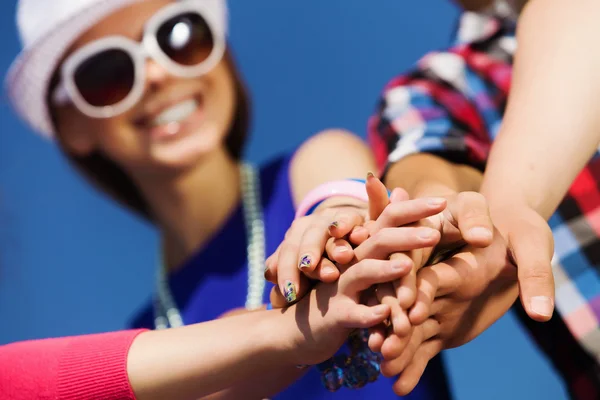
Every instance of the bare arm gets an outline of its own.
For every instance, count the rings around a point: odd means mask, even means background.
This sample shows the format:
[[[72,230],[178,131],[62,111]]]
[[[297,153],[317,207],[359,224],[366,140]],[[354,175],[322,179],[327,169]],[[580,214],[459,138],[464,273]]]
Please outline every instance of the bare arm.
[[[293,198],[297,206],[310,190],[323,183],[331,181],[349,178],[364,178],[367,173],[376,169],[375,161],[366,143],[359,137],[347,131],[332,129],[319,133],[302,145],[295,154],[290,167],[290,176]],[[334,200],[352,204],[356,200],[339,198]]]
[[[346,131],[340,130],[329,130],[317,134],[302,145],[295,154],[290,166],[290,177],[293,200],[297,206],[310,190],[323,183],[346,178],[358,178],[363,177],[370,171],[376,168],[370,151],[366,144],[357,136]],[[210,397],[216,399],[233,399],[263,395],[267,393],[276,393],[288,386],[303,375],[304,371],[296,368],[294,364],[272,365],[267,372],[257,369],[225,390]],[[354,204],[364,208],[366,205],[352,198],[336,197],[323,203],[320,209],[341,204]],[[291,280],[298,283],[299,276],[289,277],[283,274],[282,281]],[[299,275],[295,261],[292,273]]]
[[[600,26],[596,17],[600,14],[600,2],[593,0],[579,0],[576,7],[569,0],[533,0],[526,6],[521,17],[517,34],[518,48],[515,60],[511,92],[502,127],[491,151],[482,189],[493,207],[498,204],[522,203],[538,212],[545,219],[549,218],[565,195],[577,175],[596,150],[600,141],[600,115],[597,104],[597,98],[600,91],[600,52],[597,48],[597,40],[600,36]]]
[[[290,348],[284,343],[290,336],[278,332],[281,326],[282,313],[275,311],[258,311],[175,329],[145,332],[139,335],[133,343],[128,355],[128,374],[133,390],[139,400],[174,398],[189,399],[201,398],[244,381],[250,377],[257,376],[277,368],[293,367],[293,361],[286,354]]]
[[[456,165],[437,156],[424,153],[417,153],[402,159],[391,166],[385,177],[386,186],[393,188],[398,187],[404,188],[411,197],[436,196],[442,196],[465,191],[478,191],[482,180],[482,173],[476,169],[466,165]]]
[[[400,278],[408,272],[408,268],[395,261],[364,260],[348,267],[337,282],[330,284],[320,284],[306,297],[286,310],[257,311],[175,329],[141,333],[133,343],[129,352],[127,369],[132,388],[139,400],[165,399],[197,399],[227,388],[246,384],[253,391],[244,393],[244,398],[260,398],[277,394],[265,382],[281,376],[280,371],[286,371],[300,364],[316,364],[332,356],[343,343],[354,328],[368,328],[383,322],[390,314],[389,306],[381,305],[370,307],[360,304],[361,292],[378,283]],[[322,303],[328,305],[327,311],[321,308]]]

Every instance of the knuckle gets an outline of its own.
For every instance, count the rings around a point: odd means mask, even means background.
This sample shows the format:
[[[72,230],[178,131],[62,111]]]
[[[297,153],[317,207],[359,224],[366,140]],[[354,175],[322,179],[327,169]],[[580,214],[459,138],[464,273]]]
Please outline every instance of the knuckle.
[[[471,222],[473,223],[487,221],[488,219],[487,214],[481,210],[476,208],[470,207],[466,207],[461,210],[459,217],[464,222]]]
[[[304,216],[294,220],[291,225],[291,230],[304,230],[309,223],[314,220],[314,216]]]
[[[281,253],[297,253],[299,249],[299,245],[291,241],[287,241],[283,243],[281,249]]]
[[[368,326],[371,321],[371,320],[369,316],[366,311],[361,311],[359,316],[358,318],[359,322],[362,327]]]
[[[390,234],[391,233],[393,228],[382,228],[371,236],[371,237],[373,244],[378,245],[384,245],[388,242]]]
[[[391,362],[382,362],[380,368],[381,374],[385,377],[390,378],[396,375],[395,370],[393,367]]]
[[[336,215],[336,211],[334,209],[330,208],[327,208],[323,210],[320,215],[324,216],[322,217],[330,218],[335,215]]]
[[[547,268],[541,267],[537,267],[535,268],[521,268],[519,269],[521,277],[529,281],[544,282],[553,281],[553,275],[552,271]]]

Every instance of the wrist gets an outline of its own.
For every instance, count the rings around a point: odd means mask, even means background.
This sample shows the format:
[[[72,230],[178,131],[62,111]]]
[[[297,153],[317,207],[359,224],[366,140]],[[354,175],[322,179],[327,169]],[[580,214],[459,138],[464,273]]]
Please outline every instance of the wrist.
[[[363,210],[368,210],[368,203],[362,200],[353,197],[345,196],[336,196],[327,199],[322,202],[314,209],[313,213],[317,213],[322,212],[328,209],[336,208],[353,208]]]
[[[266,354],[272,355],[275,359],[280,360],[280,364],[284,367],[292,367],[301,363],[298,346],[298,331],[296,322],[294,318],[294,313],[287,309],[277,309],[273,310],[268,310],[263,319],[262,317],[254,327],[251,336],[257,339],[258,356]]]
[[[344,180],[329,182],[322,184],[310,191],[300,203],[297,208],[295,219],[312,214],[322,203],[328,200],[340,197],[346,199],[350,198],[364,202],[368,202],[368,196],[366,190],[364,181],[353,179]]]

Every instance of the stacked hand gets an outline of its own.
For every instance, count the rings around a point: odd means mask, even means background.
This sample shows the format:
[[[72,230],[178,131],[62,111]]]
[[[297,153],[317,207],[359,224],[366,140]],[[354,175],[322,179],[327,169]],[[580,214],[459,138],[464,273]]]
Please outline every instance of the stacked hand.
[[[524,307],[532,318],[541,321],[551,318],[553,306],[553,283],[550,262],[552,251],[552,237],[546,222],[534,212],[523,206],[491,210],[496,226],[492,224],[486,200],[479,193],[467,192],[439,198],[422,198],[410,200],[403,190],[395,189],[389,199],[386,189],[378,179],[371,177],[366,181],[370,202],[362,207],[349,206],[317,210],[313,215],[297,220],[278,249],[268,260],[265,276],[277,285],[271,297],[274,307],[283,307],[295,298],[281,296],[293,287],[297,299],[305,294],[314,280],[329,282],[336,281],[344,265],[365,260],[394,260],[411,271],[400,279],[376,285],[362,297],[366,305],[385,304],[391,311],[389,319],[373,329],[369,342],[370,349],[383,354],[382,373],[387,376],[401,375],[393,387],[398,395],[408,394],[417,384],[428,362],[443,349],[461,345],[471,340],[490,326],[508,310],[518,296],[517,275]]]

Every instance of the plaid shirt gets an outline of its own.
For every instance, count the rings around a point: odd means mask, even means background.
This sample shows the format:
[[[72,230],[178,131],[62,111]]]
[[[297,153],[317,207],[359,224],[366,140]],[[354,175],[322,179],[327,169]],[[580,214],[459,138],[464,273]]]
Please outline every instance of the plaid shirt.
[[[510,84],[513,54],[516,48],[515,19],[507,14],[478,14],[466,12],[462,15],[455,45],[448,50],[429,53],[419,61],[412,72],[395,78],[386,86],[377,113],[371,120],[369,126],[369,139],[382,169],[410,154],[421,152],[434,154],[456,163],[471,165],[483,171],[490,148],[501,123]],[[521,320],[564,378],[573,399],[600,399],[600,324],[600,154],[597,152],[572,185],[567,195],[549,221],[555,240],[555,251],[553,269],[556,282],[556,314],[550,322],[542,324],[531,321],[519,305],[514,306]]]

